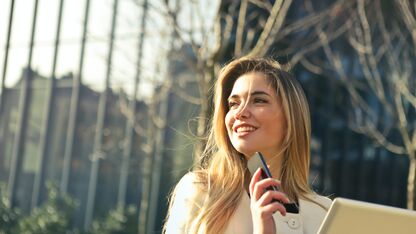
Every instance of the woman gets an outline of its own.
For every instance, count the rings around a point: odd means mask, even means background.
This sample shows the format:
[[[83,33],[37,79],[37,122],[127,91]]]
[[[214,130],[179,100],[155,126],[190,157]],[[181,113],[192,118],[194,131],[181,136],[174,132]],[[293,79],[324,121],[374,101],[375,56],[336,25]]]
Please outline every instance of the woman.
[[[217,81],[214,98],[215,107],[208,144],[199,164],[181,179],[172,194],[167,220],[163,232],[171,233],[316,233],[331,203],[330,199],[314,194],[308,184],[308,179],[310,152],[310,124],[309,109],[304,93],[296,80],[288,73],[283,70],[278,63],[270,59],[246,57],[232,61],[222,69]],[[274,178],[260,179],[261,170],[257,170],[252,176],[247,169],[247,162],[255,152],[262,152]],[[298,213],[288,213],[287,209],[294,206],[298,208]],[[271,186],[280,186],[280,191],[271,191],[265,190]]]

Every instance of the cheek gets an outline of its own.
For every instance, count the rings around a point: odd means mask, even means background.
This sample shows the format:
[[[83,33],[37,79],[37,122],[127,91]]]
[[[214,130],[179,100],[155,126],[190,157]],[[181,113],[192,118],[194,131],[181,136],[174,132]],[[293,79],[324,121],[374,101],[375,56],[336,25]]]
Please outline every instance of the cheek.
[[[286,123],[284,118],[279,117],[279,118],[272,119],[268,121],[270,127],[269,128],[270,134],[271,134],[280,138],[279,141],[286,133]]]
[[[231,113],[229,112],[228,112],[225,117],[225,123],[227,130],[228,133],[230,133],[230,131],[234,122],[234,118],[233,118]]]

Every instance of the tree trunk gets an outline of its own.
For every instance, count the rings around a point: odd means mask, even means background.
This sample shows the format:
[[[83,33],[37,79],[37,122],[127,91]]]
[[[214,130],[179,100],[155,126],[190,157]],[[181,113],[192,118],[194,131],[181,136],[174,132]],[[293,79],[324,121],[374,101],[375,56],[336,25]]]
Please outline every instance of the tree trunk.
[[[196,146],[195,153],[195,161],[198,162],[204,150],[204,148],[206,144],[206,136],[208,121],[209,116],[207,115],[208,111],[207,112],[208,106],[207,104],[204,100],[201,104],[198,119],[197,128],[197,132],[198,142]]]
[[[210,121],[213,110],[212,99],[212,93],[209,93],[212,89],[215,78],[215,74],[213,71],[214,67],[212,61],[208,61],[204,68],[202,70],[203,76],[202,80],[203,84],[200,87],[200,92],[201,104],[199,112],[198,120],[197,125],[197,132],[198,142],[195,149],[195,156],[194,161],[198,162],[206,146]]]
[[[414,200],[415,179],[416,169],[416,158],[414,154],[413,152],[413,154],[409,154],[409,170],[408,175],[407,194],[407,208],[413,210],[415,209],[414,202],[415,198]]]

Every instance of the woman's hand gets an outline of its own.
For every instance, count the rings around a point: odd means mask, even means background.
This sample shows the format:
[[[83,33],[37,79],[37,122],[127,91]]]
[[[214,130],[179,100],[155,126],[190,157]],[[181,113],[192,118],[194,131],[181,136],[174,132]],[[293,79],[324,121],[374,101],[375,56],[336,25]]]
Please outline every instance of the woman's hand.
[[[270,233],[275,234],[276,230],[275,227],[275,223],[272,215],[278,210],[284,217],[286,214],[286,210],[284,206],[280,203],[272,200],[278,200],[284,203],[289,203],[289,200],[285,194],[281,192],[270,190],[265,190],[270,186],[280,186],[280,182],[272,178],[268,178],[261,180],[261,169],[259,168],[253,175],[249,186],[249,190],[251,198],[250,206],[252,215],[253,227],[255,234],[261,234]]]

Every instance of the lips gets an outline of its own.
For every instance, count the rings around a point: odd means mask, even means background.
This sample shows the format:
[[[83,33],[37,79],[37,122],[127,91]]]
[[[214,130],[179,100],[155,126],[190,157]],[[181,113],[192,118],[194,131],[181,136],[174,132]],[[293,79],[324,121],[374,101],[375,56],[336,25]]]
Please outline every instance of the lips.
[[[249,133],[255,131],[257,128],[251,125],[247,124],[241,124],[237,125],[233,127],[233,131],[237,133]]]
[[[251,132],[257,129],[253,128],[255,127],[247,126],[242,126],[244,127],[237,128],[236,132],[238,133],[243,132]]]

